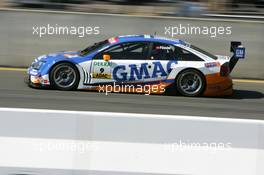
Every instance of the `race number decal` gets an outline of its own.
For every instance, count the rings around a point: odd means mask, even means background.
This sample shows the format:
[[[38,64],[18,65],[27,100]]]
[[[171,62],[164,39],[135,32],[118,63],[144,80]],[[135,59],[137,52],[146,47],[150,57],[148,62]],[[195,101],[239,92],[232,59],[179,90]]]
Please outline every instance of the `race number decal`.
[[[93,69],[92,78],[105,79],[110,79],[112,78],[111,71],[111,64],[112,64],[111,62],[101,61],[97,61],[93,62]]]

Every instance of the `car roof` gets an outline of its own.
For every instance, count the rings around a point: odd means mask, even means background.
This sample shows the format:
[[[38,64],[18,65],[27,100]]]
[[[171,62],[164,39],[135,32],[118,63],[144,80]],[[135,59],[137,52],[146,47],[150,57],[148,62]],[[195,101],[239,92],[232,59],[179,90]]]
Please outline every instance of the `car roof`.
[[[123,35],[125,36],[120,36],[116,37],[118,40],[118,42],[130,42],[141,41],[156,42],[160,42],[170,44],[174,44],[172,45],[177,44],[186,45],[186,44],[183,40],[175,39],[171,39],[164,37],[153,35]]]

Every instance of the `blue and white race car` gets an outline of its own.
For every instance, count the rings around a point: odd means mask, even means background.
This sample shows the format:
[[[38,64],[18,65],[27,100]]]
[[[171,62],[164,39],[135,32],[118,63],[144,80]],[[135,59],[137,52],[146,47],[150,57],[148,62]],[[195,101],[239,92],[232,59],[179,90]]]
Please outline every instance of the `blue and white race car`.
[[[29,79],[29,85],[32,87],[50,87],[61,90],[73,90],[77,89],[96,90],[102,92],[126,92],[152,94],[161,94],[169,91],[178,93],[185,96],[197,96],[201,95],[208,96],[223,96],[232,94],[232,80],[230,77],[230,73],[239,59],[245,57],[245,48],[241,46],[241,42],[231,42],[231,52],[234,52],[233,57],[216,55],[211,54],[197,47],[180,40],[175,40],[149,35],[128,35],[124,36],[114,37],[94,44],[80,51],[68,52],[62,52],[40,56],[36,59],[28,69]]]

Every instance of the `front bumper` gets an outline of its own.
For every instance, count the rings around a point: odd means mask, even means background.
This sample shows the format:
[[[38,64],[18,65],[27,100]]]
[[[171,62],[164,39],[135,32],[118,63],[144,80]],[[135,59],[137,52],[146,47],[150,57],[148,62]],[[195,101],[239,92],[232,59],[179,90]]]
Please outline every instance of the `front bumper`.
[[[48,88],[50,85],[48,78],[48,76],[44,76],[34,75],[29,74],[26,79],[28,80],[24,81],[27,83],[29,87],[36,88]]]

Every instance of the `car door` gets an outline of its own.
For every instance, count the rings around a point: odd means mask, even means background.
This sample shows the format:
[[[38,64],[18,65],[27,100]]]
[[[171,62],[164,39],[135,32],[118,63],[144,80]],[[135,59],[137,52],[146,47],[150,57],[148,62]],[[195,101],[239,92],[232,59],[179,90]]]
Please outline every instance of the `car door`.
[[[150,52],[148,56],[147,62],[151,76],[151,78],[147,80],[146,81],[146,82],[159,81],[166,80],[171,71],[175,66],[177,63],[177,59],[175,53],[175,47],[176,46],[167,44],[163,43],[155,42],[150,44]]]
[[[145,42],[127,42],[125,43],[117,44],[105,50],[100,53],[94,58],[92,62],[91,73],[92,76],[90,84],[105,83],[117,82],[121,83],[136,82],[144,81],[144,76],[145,78],[147,74],[146,65],[146,58],[149,46],[149,43]],[[110,61],[104,61],[103,59],[103,55],[110,55]]]

